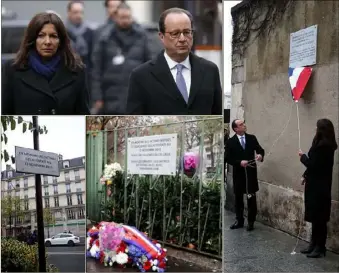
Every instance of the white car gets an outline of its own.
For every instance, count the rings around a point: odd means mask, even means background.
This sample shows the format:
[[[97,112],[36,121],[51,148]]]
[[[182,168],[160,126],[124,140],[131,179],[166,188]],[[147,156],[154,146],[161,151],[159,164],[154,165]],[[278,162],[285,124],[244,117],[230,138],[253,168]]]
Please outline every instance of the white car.
[[[45,239],[45,246],[50,247],[48,246],[57,245],[64,245],[73,246],[80,243],[80,238],[74,235],[75,234],[65,233],[60,233],[50,238]]]

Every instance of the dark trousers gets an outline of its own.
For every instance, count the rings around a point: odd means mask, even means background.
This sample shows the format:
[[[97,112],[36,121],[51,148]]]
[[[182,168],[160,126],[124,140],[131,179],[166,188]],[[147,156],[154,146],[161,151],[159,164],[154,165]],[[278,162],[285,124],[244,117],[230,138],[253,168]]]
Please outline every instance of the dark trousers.
[[[240,193],[241,194],[237,193],[235,195],[235,202],[236,218],[239,223],[243,223],[244,221],[243,213],[244,211],[244,194]],[[252,222],[252,223],[256,220],[257,210],[257,204],[256,197],[255,193],[250,195],[253,197],[249,198],[248,199],[246,194],[248,213],[248,222]]]
[[[317,246],[322,247],[320,248],[325,248],[327,236],[327,222],[322,222],[312,222],[312,242]]]

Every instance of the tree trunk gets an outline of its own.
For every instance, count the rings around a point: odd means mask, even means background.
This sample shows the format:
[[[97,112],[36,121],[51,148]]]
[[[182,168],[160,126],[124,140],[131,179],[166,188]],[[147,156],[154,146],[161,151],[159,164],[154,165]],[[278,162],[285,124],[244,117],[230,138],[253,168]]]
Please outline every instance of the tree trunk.
[[[48,224],[47,229],[48,235],[47,233],[49,239],[50,237],[49,226]]]
[[[9,229],[9,233],[12,238],[12,217],[10,214],[9,219],[9,227],[10,225]]]

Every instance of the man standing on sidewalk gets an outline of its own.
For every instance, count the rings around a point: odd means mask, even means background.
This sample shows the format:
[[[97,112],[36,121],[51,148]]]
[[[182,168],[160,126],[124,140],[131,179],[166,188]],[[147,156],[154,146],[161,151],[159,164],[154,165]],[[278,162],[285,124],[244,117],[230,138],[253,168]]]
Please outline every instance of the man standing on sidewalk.
[[[254,223],[256,219],[257,210],[256,193],[259,189],[257,175],[257,168],[256,161],[263,161],[265,153],[264,149],[261,147],[255,135],[247,134],[246,131],[246,126],[244,121],[237,119],[232,122],[232,129],[236,134],[226,142],[226,162],[233,166],[233,181],[235,198],[236,222],[229,228],[234,229],[242,228],[244,225],[244,216],[243,218],[244,204],[243,195],[246,193],[248,209],[248,223],[247,230],[250,231],[254,229]]]

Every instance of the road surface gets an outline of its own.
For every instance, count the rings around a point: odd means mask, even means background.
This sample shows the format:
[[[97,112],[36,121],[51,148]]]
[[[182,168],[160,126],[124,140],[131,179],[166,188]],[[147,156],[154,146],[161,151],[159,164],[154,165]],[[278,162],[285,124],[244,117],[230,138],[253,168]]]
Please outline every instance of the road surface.
[[[85,272],[85,265],[86,261],[85,252],[85,245],[81,245],[72,247],[64,246],[58,246],[46,247],[46,251],[48,255],[48,264],[54,264],[59,270],[59,272]]]

